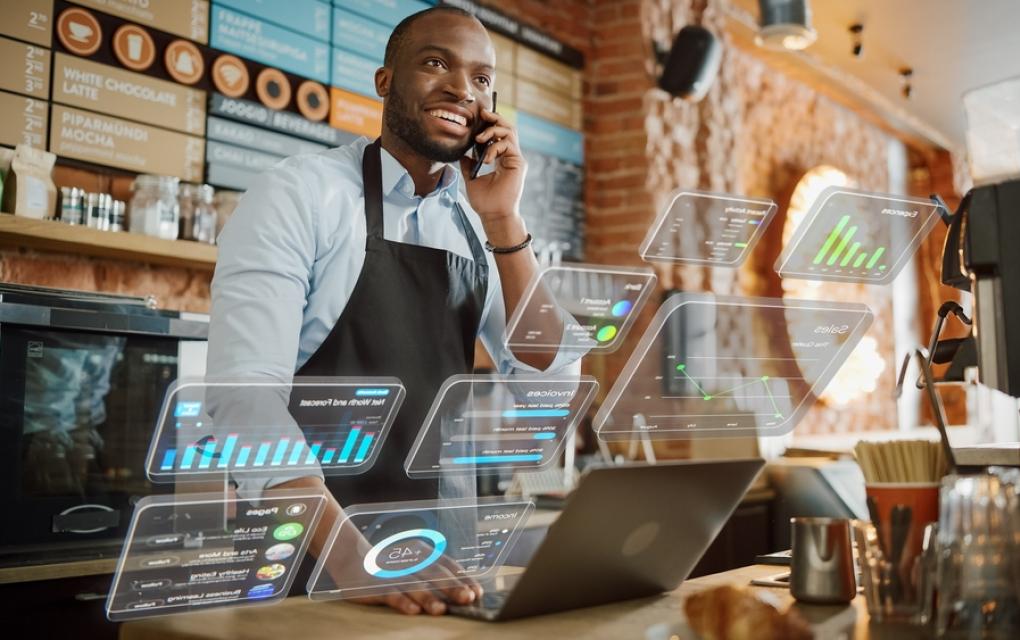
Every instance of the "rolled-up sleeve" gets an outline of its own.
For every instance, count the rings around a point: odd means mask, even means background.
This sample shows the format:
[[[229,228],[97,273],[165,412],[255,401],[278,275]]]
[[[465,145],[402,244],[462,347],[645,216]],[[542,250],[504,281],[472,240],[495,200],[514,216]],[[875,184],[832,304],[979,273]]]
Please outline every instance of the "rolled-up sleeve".
[[[285,160],[261,176],[242,198],[218,239],[219,255],[211,288],[212,302],[206,375],[208,381],[261,381],[286,383],[293,379],[298,352],[303,316],[316,254],[317,220],[316,201],[293,163]],[[261,406],[260,423],[264,425],[267,419],[279,433],[273,436],[301,438],[301,431],[288,412],[285,395],[272,395],[278,399]],[[252,418],[249,406],[242,402],[231,402],[222,394],[217,394],[218,401],[209,406],[214,424],[240,428]],[[241,492],[251,493],[293,478],[318,474],[317,470],[290,474],[274,471],[273,477],[236,477]]]

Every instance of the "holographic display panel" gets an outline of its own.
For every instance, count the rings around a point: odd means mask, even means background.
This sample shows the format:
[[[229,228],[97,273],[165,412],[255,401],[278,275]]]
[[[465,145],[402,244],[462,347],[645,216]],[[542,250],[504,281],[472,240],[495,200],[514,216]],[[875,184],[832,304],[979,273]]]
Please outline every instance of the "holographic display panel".
[[[326,475],[360,474],[369,469],[375,461],[404,396],[404,389],[396,378],[328,379],[295,378],[291,383],[259,381],[221,382],[182,380],[172,386],[163,405],[160,421],[147,460],[147,473],[154,482],[197,481],[219,478],[226,474],[236,477],[270,476],[280,472],[320,469]]]
[[[873,319],[866,305],[834,302],[716,296],[711,294],[679,293],[667,298],[596,415],[593,426],[601,440],[618,440],[645,437],[656,439],[682,439],[704,437],[784,435],[793,429],[848,357]]]
[[[649,269],[571,264],[546,267],[537,274],[507,325],[505,345],[514,352],[554,352],[562,350],[575,352],[606,353],[616,350],[622,343],[639,311],[644,305],[656,282],[656,275]]]
[[[932,201],[852,190],[844,187],[829,187],[822,192],[799,225],[774,266],[780,277],[862,283],[889,284],[913,256],[921,242],[939,220],[939,207]]]
[[[640,254],[645,261],[678,262],[730,267],[737,267],[743,262],[772,219],[777,208],[773,200],[739,197],[731,195],[696,191],[682,191],[675,194],[666,210],[659,216],[641,245]]]
[[[461,375],[450,378],[442,387],[433,404],[405,462],[405,469],[409,477],[435,477],[446,474],[488,474],[514,470],[540,470],[556,462],[568,437],[573,433],[596,395],[597,383],[592,376],[567,377],[474,375]]]
[[[355,598],[389,592],[456,587],[489,575],[501,566],[533,508],[531,501],[511,501],[500,498],[474,501],[427,501],[345,507],[345,516],[333,530],[308,583],[308,594],[311,599]]]
[[[107,604],[107,615],[112,621],[216,607],[280,601],[287,595],[324,505],[326,496],[305,491],[267,491],[257,502],[244,500],[232,495],[200,494],[144,497],[137,505],[116,571]]]

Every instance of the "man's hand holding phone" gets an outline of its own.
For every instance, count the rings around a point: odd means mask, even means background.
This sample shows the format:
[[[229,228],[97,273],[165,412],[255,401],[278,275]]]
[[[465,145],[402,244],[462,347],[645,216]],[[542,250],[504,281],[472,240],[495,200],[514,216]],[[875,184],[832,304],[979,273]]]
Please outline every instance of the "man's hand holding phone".
[[[494,245],[518,244],[522,239],[519,227],[519,205],[527,169],[527,164],[519,146],[517,133],[510,121],[492,110],[481,108],[478,113],[480,132],[476,134],[473,147],[477,152],[484,149],[480,162],[493,165],[493,171],[466,181],[466,188],[469,201],[481,219],[488,238]],[[466,156],[461,159],[462,174],[466,179],[475,174],[477,159]]]

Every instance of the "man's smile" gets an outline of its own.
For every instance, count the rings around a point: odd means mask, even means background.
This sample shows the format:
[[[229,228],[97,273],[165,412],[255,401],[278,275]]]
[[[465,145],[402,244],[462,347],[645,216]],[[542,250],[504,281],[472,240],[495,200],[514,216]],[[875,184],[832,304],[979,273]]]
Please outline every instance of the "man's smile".
[[[463,116],[441,109],[428,110],[428,114],[436,118],[438,118],[458,124],[466,127],[468,119]]]
[[[459,106],[451,104],[447,104],[424,109],[428,119],[440,133],[463,138],[471,134],[471,125],[474,119],[471,112]]]

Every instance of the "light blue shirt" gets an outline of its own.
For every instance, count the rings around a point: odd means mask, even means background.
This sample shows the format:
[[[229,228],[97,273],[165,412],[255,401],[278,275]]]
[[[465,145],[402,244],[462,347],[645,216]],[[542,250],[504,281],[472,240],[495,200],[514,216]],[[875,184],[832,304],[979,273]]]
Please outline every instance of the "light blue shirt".
[[[360,274],[365,259],[366,225],[362,173],[362,152],[371,141],[363,137],[353,143],[316,154],[299,155],[285,159],[268,171],[246,192],[218,239],[219,254],[212,286],[212,304],[207,371],[209,377],[290,379],[327,337],[344,310]],[[424,197],[415,195],[412,176],[384,149],[381,153],[385,239],[446,250],[471,259],[471,252],[454,205],[459,202],[482,243],[485,238],[479,218],[460,189],[460,170],[447,165],[437,189]],[[504,345],[506,315],[498,272],[491,254],[487,254],[490,276],[478,334],[501,374],[538,371],[516,359]],[[580,372],[580,353],[560,350],[547,372]],[[408,330],[413,330],[413,318],[408,318]],[[429,336],[421,336],[427,348]]]
[[[363,138],[350,144],[319,153],[288,157],[263,174],[244,195],[218,239],[219,253],[212,285],[212,302],[206,377],[252,381],[269,379],[287,383],[322,344],[345,309],[363,267],[367,234],[362,174],[362,152],[370,141]],[[436,190],[423,197],[414,195],[414,181],[396,159],[383,149],[381,155],[385,239],[441,249],[472,259],[470,248],[454,204],[459,202],[480,241],[485,239],[479,218],[460,189],[460,171],[448,165]],[[491,254],[487,254],[489,281],[478,334],[501,374],[533,373],[538,370],[517,360],[504,345],[506,316],[498,272]],[[236,424],[277,424],[281,435],[300,437],[300,430],[286,410],[286,397],[257,397],[251,402],[221,403],[213,421]],[[240,492],[253,497],[262,489],[296,477],[320,475],[322,471],[289,471],[273,470],[272,477],[238,478]],[[578,376],[582,352],[560,349],[546,372]],[[429,336],[422,335],[423,348],[430,348]],[[414,317],[408,317],[408,330],[414,330]],[[407,452],[388,452],[402,457]]]

